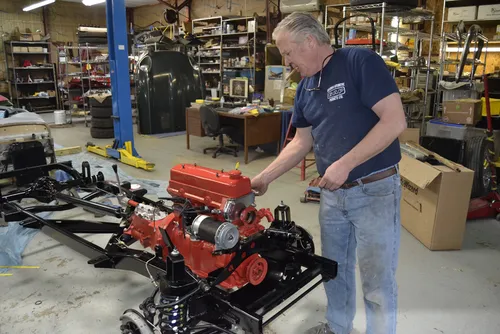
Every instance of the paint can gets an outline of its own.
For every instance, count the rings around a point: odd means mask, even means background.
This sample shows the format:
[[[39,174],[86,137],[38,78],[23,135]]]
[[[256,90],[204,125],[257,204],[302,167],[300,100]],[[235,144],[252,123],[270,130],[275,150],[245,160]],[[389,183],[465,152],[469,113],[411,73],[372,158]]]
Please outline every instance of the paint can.
[[[66,115],[65,110],[58,110],[54,111],[54,120],[56,125],[59,125],[66,124]]]

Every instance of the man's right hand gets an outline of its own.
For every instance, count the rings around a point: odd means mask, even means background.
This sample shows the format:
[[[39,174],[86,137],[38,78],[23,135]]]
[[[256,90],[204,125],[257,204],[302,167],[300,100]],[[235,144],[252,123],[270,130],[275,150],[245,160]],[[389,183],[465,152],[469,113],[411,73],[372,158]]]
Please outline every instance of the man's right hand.
[[[251,185],[252,189],[255,193],[257,196],[261,196],[267,191],[268,187],[268,183],[265,182],[262,177],[258,176],[257,176],[251,180]]]

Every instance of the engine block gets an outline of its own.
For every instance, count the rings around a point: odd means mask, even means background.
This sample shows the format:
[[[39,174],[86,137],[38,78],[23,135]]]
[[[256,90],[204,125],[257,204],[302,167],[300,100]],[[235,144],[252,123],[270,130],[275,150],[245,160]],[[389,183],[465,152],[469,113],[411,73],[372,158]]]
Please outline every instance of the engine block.
[[[274,219],[270,209],[255,209],[254,196],[249,178],[242,175],[238,169],[226,172],[193,165],[183,164],[172,167],[170,182],[167,190],[177,204],[175,212],[167,215],[150,206],[142,204],[137,205],[129,220],[129,225],[125,232],[141,242],[143,246],[156,250],[159,246],[165,259],[168,255],[168,244],[163,233],[167,234],[169,239],[184,258],[186,266],[199,277],[206,278],[212,273],[229,265],[240,242],[265,229],[260,223],[264,217],[270,223]],[[267,274],[268,264],[258,253],[247,257],[220,286],[229,290],[239,289],[249,283],[255,285],[261,284]]]

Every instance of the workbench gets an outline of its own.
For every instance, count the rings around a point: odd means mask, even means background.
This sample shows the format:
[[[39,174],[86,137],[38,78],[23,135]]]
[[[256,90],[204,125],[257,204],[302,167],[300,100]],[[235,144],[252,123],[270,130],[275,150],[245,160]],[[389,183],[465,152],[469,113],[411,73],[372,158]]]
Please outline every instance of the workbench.
[[[244,149],[244,156],[245,164],[248,164],[248,148],[251,147],[276,142],[278,153],[280,148],[281,134],[281,127],[282,117],[281,112],[262,113],[257,116],[250,114],[234,114],[224,111],[218,111],[220,118],[221,126],[234,126],[242,129],[244,137],[243,143]],[[187,149],[190,149],[190,135],[201,137],[206,136],[201,122],[200,113],[198,108],[186,108],[186,137]]]

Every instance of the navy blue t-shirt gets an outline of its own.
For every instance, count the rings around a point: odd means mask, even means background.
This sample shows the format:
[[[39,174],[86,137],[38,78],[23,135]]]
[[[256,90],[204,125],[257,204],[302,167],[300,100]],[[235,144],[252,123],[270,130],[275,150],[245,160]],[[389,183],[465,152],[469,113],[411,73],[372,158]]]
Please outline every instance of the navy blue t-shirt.
[[[359,48],[344,48],[336,50],[323,69],[320,91],[306,91],[305,88],[316,88],[320,75],[319,71],[315,76],[303,79],[298,86],[296,95],[292,122],[295,127],[300,128],[312,126],[312,135],[314,139],[314,151],[318,172],[322,176],[330,165],[346,154],[359,143],[378,122],[379,118],[371,108],[382,99],[393,93],[399,93],[399,89],[381,57],[371,50]],[[353,169],[348,177],[347,182],[351,182],[377,171],[396,165],[401,158],[399,143],[397,139],[383,151],[369,160]]]

